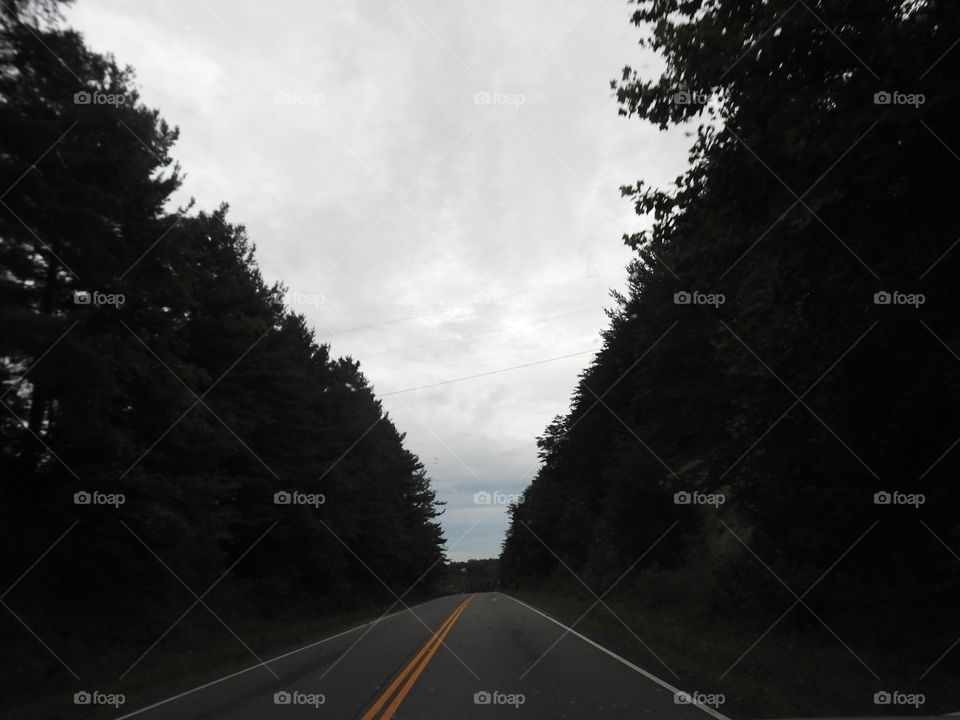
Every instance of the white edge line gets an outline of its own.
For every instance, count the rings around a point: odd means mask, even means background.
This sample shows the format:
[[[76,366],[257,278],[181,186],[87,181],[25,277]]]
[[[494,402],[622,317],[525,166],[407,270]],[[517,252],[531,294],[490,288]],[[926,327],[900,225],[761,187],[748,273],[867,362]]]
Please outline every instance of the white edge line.
[[[565,629],[572,634],[615,659],[653,682],[675,694],[684,692],[631,662],[587,637],[572,629],[552,617],[506,593],[499,593]],[[689,705],[697,707],[718,720],[732,720],[729,717],[708,706],[695,701],[691,698]]]
[[[153,709],[184,697],[193,693],[207,688],[255,669],[260,668],[269,663],[285,658],[368,626],[407,612],[409,610],[403,609],[330,636],[259,663],[198,686],[119,717],[114,720],[122,720],[136,716]]]

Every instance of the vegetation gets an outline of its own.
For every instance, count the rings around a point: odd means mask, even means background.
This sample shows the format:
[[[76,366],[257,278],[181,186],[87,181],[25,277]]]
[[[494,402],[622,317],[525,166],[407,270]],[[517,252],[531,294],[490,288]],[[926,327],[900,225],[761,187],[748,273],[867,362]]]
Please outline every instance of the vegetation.
[[[13,702],[72,685],[79,672],[85,684],[122,675],[136,684],[167,651],[189,637],[196,652],[229,636],[226,628],[312,621],[321,615],[394,602],[407,588],[428,589],[442,566],[443,540],[437,518],[441,510],[420,460],[408,450],[353,359],[331,357],[299,315],[283,305],[284,287],[266,285],[243,227],[228,220],[226,205],[211,213],[167,208],[182,176],[169,155],[178,133],[139,101],[132,70],[86,48],[80,36],[56,22],[56,3],[13,2],[0,10],[0,269],[0,369],[4,408],[0,417],[0,575],[5,578],[0,693]]]
[[[475,559],[459,562],[451,562],[446,565],[444,574],[438,585],[439,589],[447,594],[462,593],[491,592],[498,588],[498,568],[499,562],[497,558],[489,559]]]
[[[960,629],[953,610],[960,583],[960,524],[957,517],[960,421],[960,335],[954,279],[958,273],[960,225],[952,206],[958,192],[958,91],[960,6],[939,0],[824,3],[659,0],[640,3],[632,19],[667,62],[660,77],[643,78],[628,67],[613,84],[621,115],[696,131],[688,171],[666,190],[638,183],[622,188],[653,228],[624,239],[637,253],[629,268],[629,293],[617,297],[600,353],[580,377],[568,414],[556,418],[539,440],[542,467],[512,514],[500,562],[504,584],[521,588],[579,585],[567,568],[593,589],[644,608],[666,586],[674,589],[669,612],[706,602],[726,668],[705,679],[721,687],[742,686],[769,653],[750,646],[772,625],[778,629],[759,643],[777,649],[784,678],[800,665],[818,692],[775,709],[800,715],[815,711],[873,713],[872,695],[848,688],[928,692],[927,711],[956,710],[960,651],[948,652]],[[837,664],[779,641],[798,632],[811,637],[858,672],[843,692],[817,698]],[[719,640],[728,623],[748,626],[739,646]]]

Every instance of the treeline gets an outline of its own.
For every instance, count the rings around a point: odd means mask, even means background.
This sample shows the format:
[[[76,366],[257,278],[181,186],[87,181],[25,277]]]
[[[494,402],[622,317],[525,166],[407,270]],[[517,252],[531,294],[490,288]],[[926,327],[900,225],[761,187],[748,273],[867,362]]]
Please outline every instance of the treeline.
[[[216,584],[203,601],[225,616],[267,620],[391,602],[420,579],[416,592],[430,585],[442,565],[443,540],[437,518],[441,510],[422,465],[382,408],[354,360],[332,358],[300,315],[284,305],[285,288],[265,284],[243,227],[228,221],[226,205],[212,213],[165,209],[182,176],[169,156],[178,132],[140,102],[131,71],[88,49],[78,34],[49,19],[56,3],[14,3],[0,10],[0,193],[0,344],[3,401],[0,458],[0,575],[9,612],[0,610],[5,662],[1,694],[67,675],[64,665],[77,672],[106,660],[131,663],[167,630],[194,599]]]
[[[955,618],[960,552],[960,317],[957,291],[960,227],[960,94],[960,5],[945,0],[818,3],[660,0],[641,3],[632,18],[667,62],[661,76],[643,79],[628,67],[613,85],[621,114],[666,127],[684,125],[695,133],[688,170],[666,191],[637,184],[622,189],[653,229],[623,238],[636,251],[625,296],[617,295],[600,353],[580,377],[568,414],[556,418],[538,441],[542,466],[512,514],[500,562],[503,580],[516,588],[575,581],[557,556],[599,594],[639,561],[616,589],[639,599],[670,582],[688,597],[706,598],[719,617],[777,618],[798,595],[844,638],[871,638],[897,650],[865,662],[898,661],[914,651],[935,669],[928,680],[958,669],[960,653],[946,653],[960,630]],[[782,623],[824,631],[818,619],[799,605]],[[838,654],[846,649],[825,634]]]
[[[463,593],[488,592],[496,590],[499,584],[498,579],[498,570],[499,562],[498,558],[489,558],[487,559],[473,559],[465,561],[451,562],[446,564],[443,576],[438,585],[441,590],[447,593]]]

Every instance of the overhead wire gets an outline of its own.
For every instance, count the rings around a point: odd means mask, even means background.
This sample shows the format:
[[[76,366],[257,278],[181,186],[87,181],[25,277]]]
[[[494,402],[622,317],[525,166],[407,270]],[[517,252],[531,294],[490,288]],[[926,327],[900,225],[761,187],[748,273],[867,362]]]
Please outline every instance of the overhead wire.
[[[593,349],[555,357],[480,373],[430,384],[407,388],[378,394],[382,397],[437,387],[472,379],[506,372],[518,369],[534,366],[578,356],[597,352],[597,350]]]
[[[330,338],[336,338],[345,334],[356,332],[433,316],[449,312],[455,310],[490,304],[487,300],[444,308],[426,313],[398,318],[376,323],[345,329],[318,336],[323,339]],[[533,293],[568,284],[615,273],[623,273],[622,268],[579,277],[526,290],[501,297],[505,299]]]

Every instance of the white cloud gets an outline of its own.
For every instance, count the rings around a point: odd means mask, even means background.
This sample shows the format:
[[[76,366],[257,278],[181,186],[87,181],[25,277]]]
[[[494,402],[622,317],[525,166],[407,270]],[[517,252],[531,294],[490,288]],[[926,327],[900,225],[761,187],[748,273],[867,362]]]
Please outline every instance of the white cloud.
[[[627,65],[657,69],[660,61],[638,49],[639,31],[629,23],[630,8],[618,3],[549,2],[486,4],[425,0],[367,3],[252,2],[80,0],[67,16],[94,47],[136,67],[144,100],[182,130],[175,154],[188,176],[178,202],[194,195],[205,210],[228,200],[233,221],[246,224],[268,282],[283,280],[294,292],[322,294],[326,303],[302,308],[320,337],[328,336],[334,354],[354,356],[378,392],[388,392],[597,348],[611,287],[623,289],[629,253],[619,238],[644,226],[617,188],[641,178],[662,186],[682,172],[690,139],[619,117],[608,83]],[[475,521],[480,522],[450,555],[457,559],[497,555],[507,519],[502,507],[478,508],[463,500],[484,487],[520,493],[536,468],[535,436],[567,405],[578,374],[592,356],[583,356],[384,398],[384,405],[428,468],[441,498],[451,501],[443,522],[450,543]],[[523,105],[476,105],[473,94],[484,91],[525,95]],[[278,91],[323,95],[317,104],[277,105],[273,98]]]

